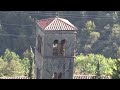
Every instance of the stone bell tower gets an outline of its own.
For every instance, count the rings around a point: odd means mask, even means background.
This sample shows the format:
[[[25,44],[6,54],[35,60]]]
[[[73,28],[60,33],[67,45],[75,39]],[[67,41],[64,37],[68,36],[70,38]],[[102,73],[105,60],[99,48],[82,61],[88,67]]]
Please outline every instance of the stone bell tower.
[[[77,28],[67,20],[62,18],[56,17],[54,18],[50,18],[39,20],[36,21],[37,25],[36,36],[36,42],[35,59],[35,71],[36,79],[53,79],[51,78],[58,79],[72,79],[73,77],[73,71],[74,57],[76,38],[76,32]]]

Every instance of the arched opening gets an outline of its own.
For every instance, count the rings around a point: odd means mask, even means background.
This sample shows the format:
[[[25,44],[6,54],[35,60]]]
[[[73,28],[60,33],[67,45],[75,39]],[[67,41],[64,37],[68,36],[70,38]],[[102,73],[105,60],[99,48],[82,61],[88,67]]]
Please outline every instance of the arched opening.
[[[60,72],[58,76],[58,79],[62,79],[62,73]]]
[[[58,56],[58,40],[54,40],[53,45],[53,56]]]
[[[52,79],[62,79],[62,73],[60,72],[61,73],[54,72],[52,76]]]
[[[63,40],[61,40],[60,47],[60,55],[63,56],[65,55],[65,41],[66,43],[65,39]]]
[[[38,51],[41,55],[41,53],[42,42],[42,38],[39,34],[38,39],[38,47],[37,45],[38,49]]]
[[[52,79],[58,79],[57,72],[54,72],[52,76]]]

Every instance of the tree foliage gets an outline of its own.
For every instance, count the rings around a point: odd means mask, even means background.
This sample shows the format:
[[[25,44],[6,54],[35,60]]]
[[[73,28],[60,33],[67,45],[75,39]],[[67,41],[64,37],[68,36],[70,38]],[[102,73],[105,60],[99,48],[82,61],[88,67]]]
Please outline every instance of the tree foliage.
[[[20,59],[19,55],[18,55],[14,52],[13,52],[8,49],[6,49],[4,53],[3,58],[5,61],[9,61],[10,62],[12,60],[16,60],[20,61]]]
[[[20,55],[18,55],[14,52],[13,52],[8,49],[6,49],[4,55],[0,57],[0,65],[1,63],[0,68],[0,77],[7,76],[8,77],[23,76],[28,76],[30,65],[30,60],[29,59],[25,57],[22,59],[18,56]]]
[[[60,17],[67,19],[77,27],[78,27],[77,36],[77,50],[78,54],[82,53],[86,53],[85,54],[89,52],[93,53],[97,53],[102,54],[106,57],[108,57],[115,58],[112,46],[113,46],[112,43],[114,43],[118,44],[118,47],[120,45],[119,34],[119,25],[120,19],[119,14],[120,16],[120,11],[36,11],[28,12],[30,11],[20,11],[16,12],[12,11],[8,11],[6,12],[0,12],[0,36],[0,42],[2,42],[0,45],[0,55],[2,55],[7,48],[8,48],[23,57],[23,52],[25,52],[25,50],[29,48],[29,46],[35,47],[35,38],[31,37],[35,35],[35,25],[34,21],[38,19],[39,20],[44,18],[48,18],[56,16],[56,13],[58,13]],[[47,16],[42,14],[44,13],[49,13],[49,15]],[[87,49],[84,47],[90,47],[90,49],[85,50]],[[5,35],[7,34],[13,34],[11,35]],[[37,13],[38,14],[33,14],[33,13]],[[26,26],[26,25],[30,25],[31,26]],[[1,24],[4,23],[6,24]],[[70,18],[69,16],[70,14]],[[107,50],[106,48],[107,46]]]
[[[33,12],[25,11],[17,11],[20,13],[16,13],[13,11],[9,11],[3,12],[4,11],[0,12],[0,43],[1,41],[0,48],[0,55],[4,55],[0,58],[6,63],[10,62],[13,60],[22,61],[19,63],[25,63],[27,64],[29,59],[27,55],[23,54],[25,51],[25,50],[29,48],[29,46],[35,47],[35,38],[33,37],[35,34],[35,25],[34,21],[37,20],[41,20],[39,19],[54,17],[56,16],[56,12],[60,15],[59,16],[69,20],[72,23],[77,27],[78,27],[77,34],[77,47],[76,45],[78,55],[81,53],[86,54],[86,55],[91,53],[95,54],[99,54],[103,55],[107,58],[115,59],[117,58],[116,54],[118,49],[120,45],[120,23],[119,25],[120,19],[120,11],[32,11]],[[21,65],[25,68],[28,68],[29,65]],[[50,13],[47,16],[42,14],[43,13]],[[116,61],[116,65],[118,64],[119,66],[119,62],[117,61]],[[8,47],[10,51],[6,50]],[[33,14],[33,13],[37,13],[38,14]],[[1,63],[3,63],[2,60]]]
[[[11,60],[10,63],[8,63],[4,71],[4,75],[7,76],[11,77],[20,76],[24,76],[24,68],[23,70],[22,65],[19,61],[13,60]]]
[[[26,50],[23,54],[25,58],[24,59],[24,60],[28,60],[30,61],[26,62],[26,66],[28,70],[27,69],[28,73],[27,71],[28,75],[28,77],[32,78],[30,79],[34,78],[34,54],[31,47],[30,48]]]
[[[29,59],[25,57],[20,61],[20,62],[22,66],[23,72],[24,70],[24,75],[27,76],[28,76],[30,65]]]
[[[75,68],[75,74],[88,74],[86,75],[90,74],[95,75],[96,74],[96,70],[98,62],[99,60],[100,68],[99,66],[100,70],[100,74],[103,75],[112,75],[113,73],[113,69],[116,69],[115,62],[116,60],[110,58],[106,58],[102,55],[98,54],[94,55],[96,54],[90,54],[86,55],[80,54],[80,55],[76,57],[74,66]]]
[[[118,47],[116,56],[117,58],[117,59],[115,63],[117,68],[113,70],[115,71],[114,72],[112,78],[115,79],[120,79],[120,47]]]
[[[2,59],[1,57],[0,60],[0,65],[1,63],[0,68],[0,77],[4,76],[4,72],[7,65],[7,62]]]
[[[85,24],[85,28],[90,32],[96,29],[94,28],[96,27],[94,21],[87,21]]]

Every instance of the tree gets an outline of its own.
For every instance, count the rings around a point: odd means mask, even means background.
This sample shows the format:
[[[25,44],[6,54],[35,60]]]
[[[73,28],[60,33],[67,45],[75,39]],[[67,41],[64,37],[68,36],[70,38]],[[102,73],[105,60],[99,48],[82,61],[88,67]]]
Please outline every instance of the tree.
[[[116,57],[117,59],[115,63],[117,68],[115,69],[114,70],[112,78],[115,79],[119,79],[120,77],[120,48],[119,46],[117,50]]]
[[[2,55],[3,59],[4,60],[10,62],[12,60],[16,60],[20,61],[20,59],[19,55],[18,55],[14,52],[13,52],[8,49],[6,49],[3,56]]]
[[[23,76],[24,75],[24,71],[20,62],[15,60],[11,60],[10,63],[9,62],[5,68],[5,70],[4,75],[7,76],[12,77],[19,76]]]
[[[91,54],[85,55],[81,54],[77,56],[76,55],[75,64],[75,74],[88,74],[86,75],[90,74],[95,75],[96,74],[96,70],[98,62],[99,60],[99,66],[100,74],[103,75],[112,75],[113,73],[113,69],[116,69],[115,62],[115,60],[110,58],[106,58],[102,55],[98,54]]]
[[[30,65],[29,59],[25,57],[19,62],[22,64],[22,67],[24,71],[24,75],[27,76],[28,76]]]
[[[85,23],[85,27],[88,31],[89,32],[94,31],[96,26],[95,25],[94,21],[88,21]]]
[[[11,76],[9,77],[15,76],[19,76],[24,75],[24,71],[25,72],[23,68],[21,62],[20,64],[21,59],[20,59],[19,55],[18,55],[14,52],[13,52],[8,49],[6,49],[4,54],[5,55],[1,56],[1,63],[3,63],[4,67],[2,71],[3,76]]]
[[[112,78],[115,79],[120,79],[120,65],[119,67],[120,63],[120,59],[117,59],[116,63],[115,61],[116,67],[116,69],[113,69],[113,73]]]
[[[89,38],[88,38],[86,43],[84,47],[85,53],[87,54],[91,52],[92,50],[92,46],[100,37],[100,33],[98,32],[90,32]]]
[[[96,75],[97,79],[101,79],[100,71],[100,67],[99,60],[96,68]]]
[[[28,73],[28,77],[30,77],[30,79],[34,78],[34,54],[32,48],[31,47],[24,52],[24,57],[29,60],[29,68],[27,69],[29,69]]]
[[[30,53],[29,49],[26,49],[26,50],[23,54],[25,58],[29,58],[30,57]]]
[[[98,40],[100,36],[100,33],[98,32],[91,32],[90,35],[89,40],[91,43],[92,44]]]
[[[113,24],[112,33],[112,35],[110,35],[114,38],[116,38],[120,37],[120,25],[118,24]]]
[[[3,77],[4,75],[5,68],[7,64],[6,60],[5,62],[0,56],[0,65],[1,63],[0,68],[0,77]]]
[[[114,12],[113,13],[113,22],[116,23],[118,22],[117,18],[118,20],[118,12],[116,11]]]

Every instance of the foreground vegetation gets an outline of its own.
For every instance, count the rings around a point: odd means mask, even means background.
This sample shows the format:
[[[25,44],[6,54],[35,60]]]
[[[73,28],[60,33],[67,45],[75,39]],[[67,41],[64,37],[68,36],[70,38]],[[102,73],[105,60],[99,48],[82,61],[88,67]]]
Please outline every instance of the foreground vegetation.
[[[98,68],[99,68],[99,72],[101,76],[104,75],[108,76],[112,76],[114,78],[120,78],[119,76],[120,66],[119,67],[120,63],[120,59],[117,59],[107,58],[100,54],[91,54],[83,55],[85,54],[81,54],[77,56],[76,56],[74,64],[74,74],[78,74],[91,75],[97,75],[98,73]],[[23,54],[24,58],[23,56],[22,58],[14,52],[10,51],[11,50],[6,49],[4,53],[5,54],[0,57],[0,77],[4,77],[4,76],[8,77],[25,76],[30,77],[30,78],[34,77],[33,71],[34,62],[32,64],[31,61],[32,60],[31,57],[32,55],[29,50],[26,50]],[[33,60],[34,61],[34,57]],[[98,65],[99,62],[99,66]],[[31,68],[32,66],[32,70]]]
[[[11,50],[6,49],[4,55],[0,57],[0,65],[1,63],[0,68],[0,77],[7,76],[8,77],[23,76],[29,76],[30,72],[29,73],[30,69],[31,65],[30,67],[30,61],[29,56],[30,54],[28,50],[27,49],[25,53],[24,51],[24,57],[22,58],[18,57],[20,56],[18,55],[14,52],[10,51]]]
[[[103,55],[97,54],[89,54],[87,55],[81,54],[77,56],[76,55],[74,66],[74,74],[78,74],[91,75],[97,75],[98,71],[97,71],[99,67],[99,71],[100,75],[112,76],[114,78],[120,78],[118,77],[119,75],[118,71],[119,71],[117,66],[119,58],[118,60],[109,58],[105,58]],[[99,62],[99,66],[98,68],[98,64]]]
[[[59,11],[59,17],[67,19],[72,23],[78,28],[77,35],[77,46],[76,44],[77,51],[76,49],[77,56],[75,62],[75,71],[74,69],[75,74],[98,74],[98,70],[101,75],[110,75],[114,77],[112,78],[120,78],[120,26],[120,11]],[[22,76],[20,75],[27,76],[31,76],[30,72],[31,64],[30,60],[29,51],[24,51],[29,48],[29,46],[35,47],[35,24],[36,26],[35,20],[39,20],[39,19],[55,17],[57,11],[36,11],[31,12],[27,11],[16,12],[12,11],[5,11],[7,12],[0,11],[0,43],[1,41],[0,48],[0,76]],[[9,50],[4,50],[9,47]],[[99,66],[99,70],[98,69]]]

